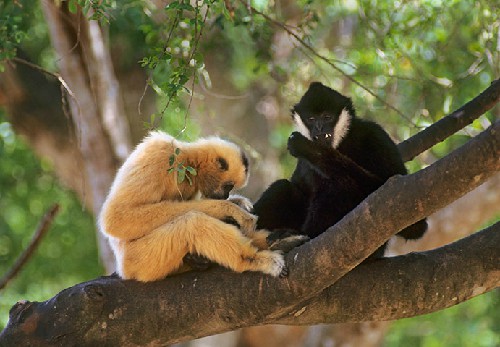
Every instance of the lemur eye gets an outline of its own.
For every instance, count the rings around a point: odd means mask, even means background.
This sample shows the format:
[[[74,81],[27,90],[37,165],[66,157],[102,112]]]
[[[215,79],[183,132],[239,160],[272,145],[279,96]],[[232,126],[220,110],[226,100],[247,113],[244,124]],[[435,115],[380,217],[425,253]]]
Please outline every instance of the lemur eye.
[[[220,170],[223,171],[227,171],[229,168],[229,166],[227,162],[224,158],[220,157],[219,156],[216,160]]]

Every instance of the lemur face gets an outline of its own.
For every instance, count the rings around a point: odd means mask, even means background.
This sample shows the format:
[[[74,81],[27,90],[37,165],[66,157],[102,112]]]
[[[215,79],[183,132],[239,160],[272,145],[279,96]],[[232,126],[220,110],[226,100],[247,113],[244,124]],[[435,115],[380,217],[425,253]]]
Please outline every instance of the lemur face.
[[[248,180],[249,170],[249,163],[246,156],[236,145],[220,140],[220,143],[212,143],[208,158],[200,167],[198,175],[199,189],[203,196],[210,199],[227,199],[232,190],[241,188],[245,186]]]
[[[341,141],[347,134],[350,125],[350,121],[354,115],[352,104],[350,99],[331,89],[318,82],[313,82],[298,104],[296,104],[292,110],[292,116],[297,130],[309,139],[332,147],[337,148]]]

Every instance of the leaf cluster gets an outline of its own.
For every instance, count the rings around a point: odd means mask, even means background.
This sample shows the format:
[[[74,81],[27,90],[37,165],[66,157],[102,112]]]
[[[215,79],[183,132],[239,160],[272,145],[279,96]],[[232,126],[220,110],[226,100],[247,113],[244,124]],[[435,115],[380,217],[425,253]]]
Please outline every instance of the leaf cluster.
[[[86,17],[90,20],[97,20],[105,23],[109,23],[109,14],[112,8],[113,8],[111,0],[66,0],[68,3],[68,8],[70,12],[76,14],[80,7],[85,17]]]
[[[180,184],[187,179],[190,185],[194,182],[192,177],[197,175],[196,169],[188,165],[185,165],[184,161],[179,161],[179,155],[181,152],[180,148],[176,148],[173,154],[169,156],[169,166],[168,173],[173,174],[171,173],[177,172],[177,183]]]
[[[26,15],[23,11],[23,5],[17,1],[2,1],[0,4],[0,72],[4,70],[3,63],[4,61],[15,56],[17,51],[18,46],[26,36],[26,26],[27,24]]]

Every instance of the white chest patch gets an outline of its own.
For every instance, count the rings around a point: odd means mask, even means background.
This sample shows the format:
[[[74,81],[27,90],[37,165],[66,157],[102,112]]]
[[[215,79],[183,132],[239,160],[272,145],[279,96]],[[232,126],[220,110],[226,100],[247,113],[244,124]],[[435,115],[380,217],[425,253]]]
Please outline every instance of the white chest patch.
[[[298,113],[294,112],[296,113],[293,113],[293,119],[295,126],[296,130],[302,134],[304,136],[310,140],[312,140],[309,129],[307,127],[303,122]]]
[[[351,115],[350,115],[348,110],[347,109],[343,109],[335,126],[333,132],[332,148],[337,148],[340,144],[343,139],[347,134],[349,130],[351,119]]]

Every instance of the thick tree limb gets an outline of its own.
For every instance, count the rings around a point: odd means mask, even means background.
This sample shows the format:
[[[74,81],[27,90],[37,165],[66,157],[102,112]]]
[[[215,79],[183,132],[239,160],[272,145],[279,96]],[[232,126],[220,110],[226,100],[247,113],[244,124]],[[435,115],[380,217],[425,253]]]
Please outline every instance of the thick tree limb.
[[[140,344],[161,345],[208,335],[245,326],[274,322],[287,323],[290,312],[294,316],[292,324],[310,324],[308,310],[297,309],[297,304],[312,312],[316,309],[310,300],[343,301],[328,288],[399,230],[444,206],[480,184],[500,169],[500,121],[457,150],[424,170],[412,175],[393,178],[326,233],[288,254],[287,261],[291,269],[291,276],[284,281],[255,273],[240,275],[221,270],[204,273],[190,273],[147,284],[104,278],[78,285],[64,291],[44,303],[18,303],[11,311],[10,323],[2,333],[0,340],[22,344],[28,341],[33,345],[67,345],[77,340],[81,345],[92,345],[99,342],[126,346]],[[384,303],[388,311],[364,302],[363,310],[372,310],[370,315],[351,313],[345,320],[395,319],[399,314],[408,316],[446,307],[483,291],[472,289],[482,287],[488,290],[498,285],[500,272],[498,231],[492,229],[477,241],[486,259],[475,253],[467,254],[464,248],[450,248],[454,251],[437,256],[411,255],[382,260],[354,271],[344,281],[364,268],[397,280],[385,282],[374,276],[374,281],[380,281],[379,292],[374,292],[375,284],[365,281],[366,275],[359,275],[343,291],[370,289],[365,295],[372,301],[395,295],[395,291],[402,290],[401,299],[405,296],[427,298],[415,300],[418,310],[409,311],[412,301]],[[450,275],[455,261],[457,267],[451,282],[443,280],[449,288],[441,288],[443,295],[425,296],[436,288],[436,283],[413,281],[415,293],[408,294],[414,276],[430,276],[437,281]],[[472,257],[478,257],[478,263],[483,269],[472,267],[470,272],[464,270]],[[319,306],[316,316],[333,318],[327,307]],[[473,242],[469,240],[450,247],[462,247]],[[359,305],[348,299],[344,307]],[[475,278],[474,283],[468,282],[467,278]]]
[[[384,321],[405,318],[437,311],[455,305],[500,286],[500,221],[491,227],[443,247],[420,253],[412,253],[376,261],[366,266],[362,265],[352,271],[311,301],[311,305],[300,303],[295,311],[277,320],[278,324],[308,325],[322,323],[357,322],[369,320],[376,321]]]
[[[497,79],[491,83],[491,85],[479,95],[472,100],[455,111],[412,137],[402,142],[398,146],[399,150],[405,162],[411,160],[419,154],[447,138],[471,123],[483,114],[494,107],[500,100],[500,80]]]

